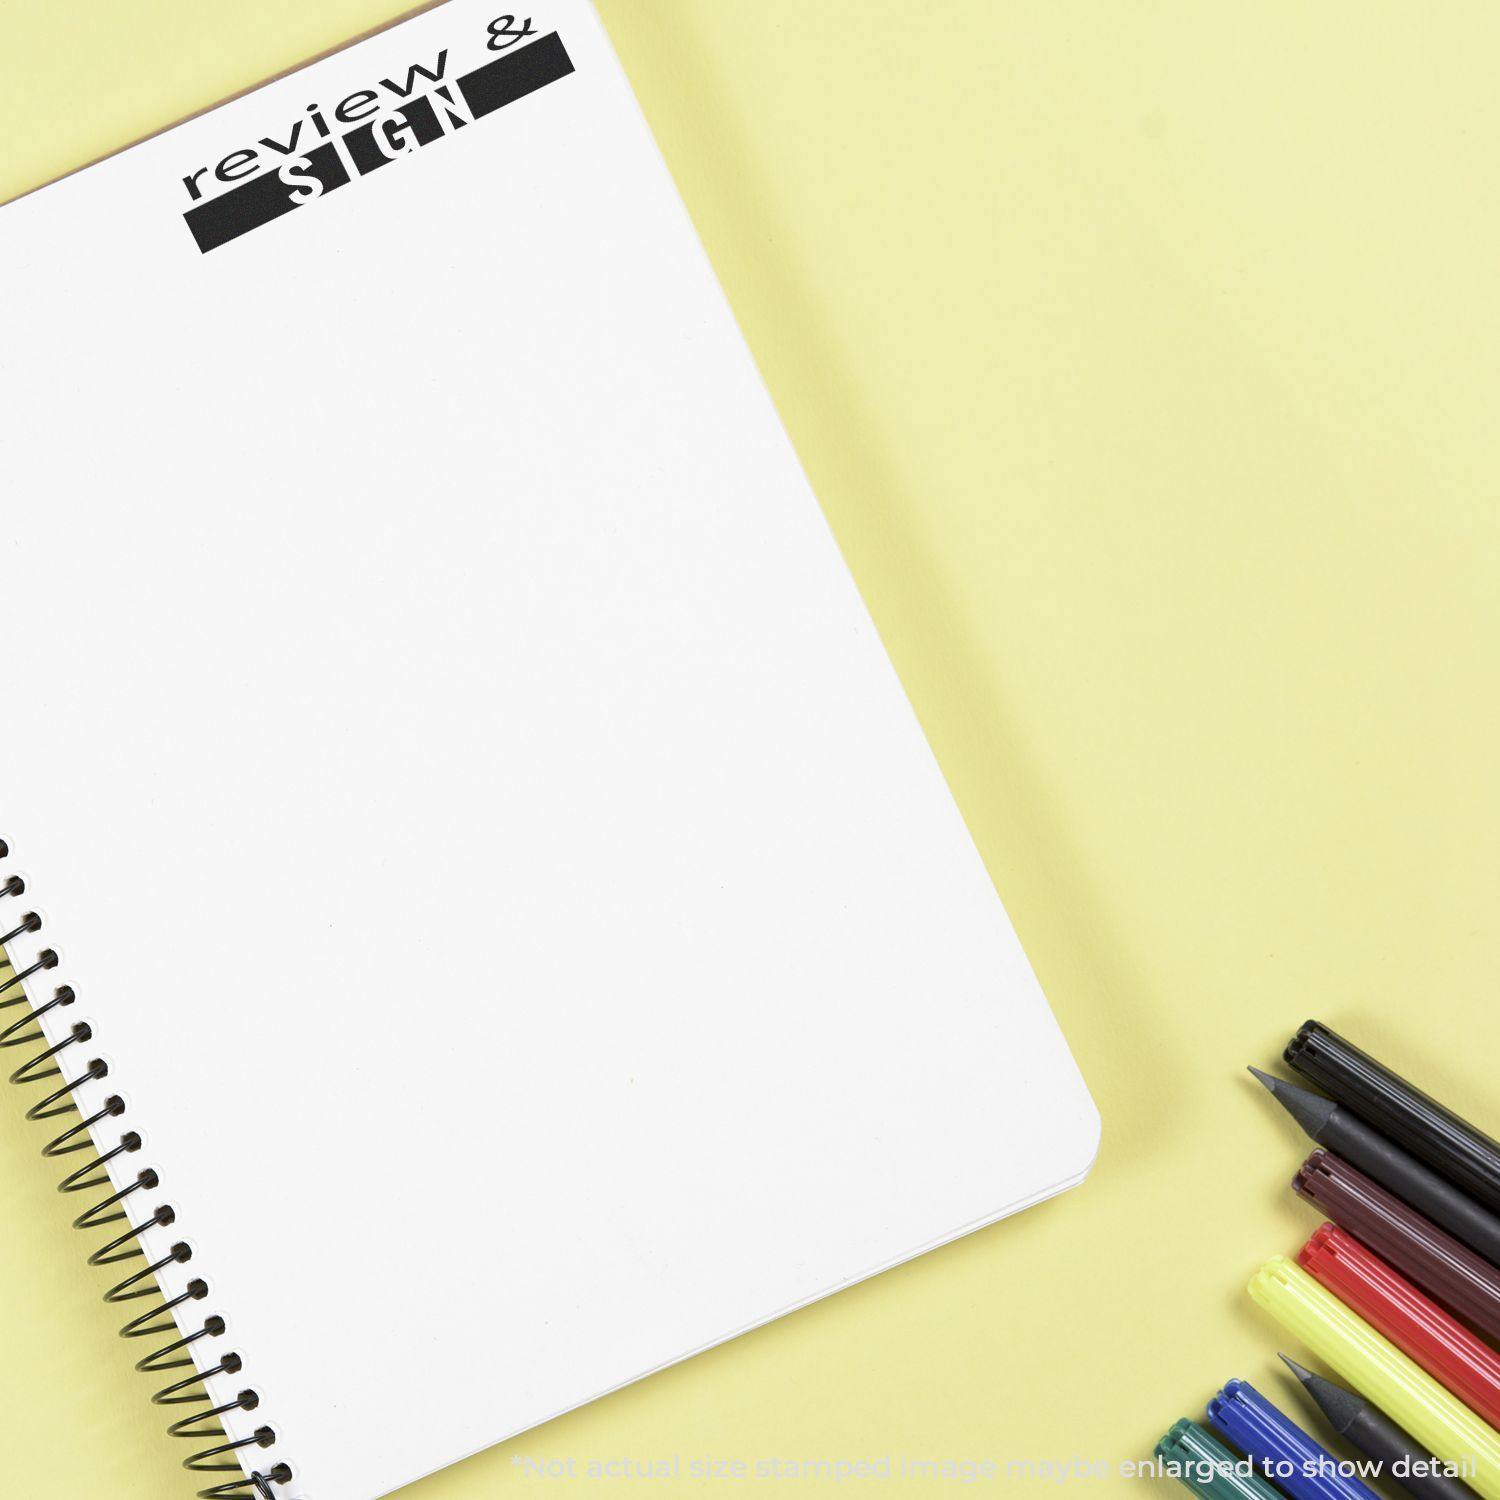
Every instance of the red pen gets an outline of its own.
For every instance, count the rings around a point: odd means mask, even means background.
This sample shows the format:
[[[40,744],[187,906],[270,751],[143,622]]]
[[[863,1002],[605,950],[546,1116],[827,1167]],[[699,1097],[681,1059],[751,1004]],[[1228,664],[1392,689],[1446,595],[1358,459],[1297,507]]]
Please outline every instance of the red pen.
[[[1357,1240],[1332,1223],[1325,1223],[1314,1233],[1298,1255],[1299,1262],[1311,1275],[1491,1425],[1500,1427],[1500,1356]]]

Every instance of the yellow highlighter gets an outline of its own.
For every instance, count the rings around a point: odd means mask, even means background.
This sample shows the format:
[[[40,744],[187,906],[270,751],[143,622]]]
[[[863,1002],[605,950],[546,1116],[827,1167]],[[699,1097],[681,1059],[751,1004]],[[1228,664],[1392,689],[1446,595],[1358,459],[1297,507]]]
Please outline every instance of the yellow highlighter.
[[[1463,1468],[1462,1479],[1487,1500],[1500,1500],[1500,1433],[1462,1404],[1416,1364],[1288,1258],[1277,1256],[1268,1261],[1248,1284],[1251,1297],[1402,1428],[1444,1462]]]

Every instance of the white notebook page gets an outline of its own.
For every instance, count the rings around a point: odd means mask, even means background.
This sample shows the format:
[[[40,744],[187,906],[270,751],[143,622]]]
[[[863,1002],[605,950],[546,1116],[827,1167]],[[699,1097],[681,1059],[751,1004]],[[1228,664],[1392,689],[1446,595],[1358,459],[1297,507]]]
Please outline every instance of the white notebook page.
[[[626,1382],[1073,1183],[1093,1160],[1098,1118],[788,443],[598,22],[583,0],[537,0],[531,37],[492,36],[490,0],[456,0],[0,211],[0,474],[9,740],[0,827],[46,926],[14,956],[52,944],[63,962],[31,995],[68,981],[112,1071],[83,1101],[119,1091],[146,1145],[117,1178],[150,1164],[180,1218],[148,1247],[188,1239],[196,1253],[166,1289],[200,1275],[228,1333],[201,1352],[239,1351],[262,1408],[231,1419],[236,1437],[269,1422],[302,1500],[368,1500]],[[456,81],[527,49],[530,92],[479,115]],[[405,153],[408,94],[426,99],[439,134]],[[208,248],[213,237],[295,195],[296,205]],[[377,128],[393,159],[364,171]]]

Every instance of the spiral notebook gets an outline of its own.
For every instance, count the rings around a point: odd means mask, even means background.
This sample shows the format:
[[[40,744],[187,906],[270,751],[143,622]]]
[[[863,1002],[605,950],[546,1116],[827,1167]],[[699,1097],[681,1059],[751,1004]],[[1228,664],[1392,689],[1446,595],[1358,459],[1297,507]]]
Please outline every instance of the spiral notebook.
[[[8,703],[30,728],[6,746],[0,912],[15,971],[0,990],[0,1022],[32,1114],[78,1201],[100,1280],[189,1436],[189,1464],[207,1493],[292,1500],[370,1500],[593,1398],[1078,1182],[1096,1149],[1096,1113],[796,460],[597,19],[583,0],[540,0],[521,18],[482,0],[452,0],[0,210],[0,358]]]

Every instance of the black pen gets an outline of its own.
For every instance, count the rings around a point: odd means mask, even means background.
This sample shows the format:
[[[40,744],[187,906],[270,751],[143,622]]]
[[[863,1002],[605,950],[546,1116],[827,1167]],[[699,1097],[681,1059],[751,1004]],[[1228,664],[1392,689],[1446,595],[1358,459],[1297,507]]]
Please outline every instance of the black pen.
[[[1315,1020],[1306,1021],[1284,1051],[1285,1061],[1310,1081],[1490,1209],[1500,1212],[1500,1144],[1341,1036]]]

